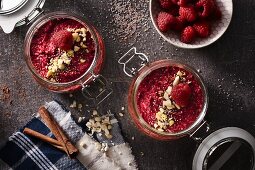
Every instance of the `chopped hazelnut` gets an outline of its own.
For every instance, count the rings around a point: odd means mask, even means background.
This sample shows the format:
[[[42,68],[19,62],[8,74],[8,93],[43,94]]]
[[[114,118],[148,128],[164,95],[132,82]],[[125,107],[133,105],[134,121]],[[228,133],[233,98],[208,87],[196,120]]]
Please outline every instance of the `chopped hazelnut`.
[[[171,126],[175,123],[174,120],[170,120],[169,122],[169,126]]]
[[[76,52],[80,50],[80,47],[76,46],[74,46],[74,51]]]
[[[78,33],[74,32],[76,33],[72,33],[73,39],[75,42],[79,36]]]
[[[50,69],[47,73],[46,77],[48,78],[49,77],[53,75],[52,69],[51,71]]]
[[[81,64],[82,63],[85,63],[87,61],[84,59],[80,59]]]
[[[176,76],[174,81],[173,82],[173,86],[175,86],[179,83],[180,77],[178,76]]]

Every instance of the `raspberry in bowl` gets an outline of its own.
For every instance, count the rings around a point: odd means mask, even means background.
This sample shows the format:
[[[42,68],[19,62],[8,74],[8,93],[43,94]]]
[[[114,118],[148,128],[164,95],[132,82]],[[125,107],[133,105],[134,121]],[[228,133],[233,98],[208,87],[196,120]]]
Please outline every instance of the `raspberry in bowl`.
[[[95,77],[101,70],[105,55],[105,49],[102,37],[94,27],[87,21],[84,18],[74,14],[63,12],[54,12],[45,15],[36,20],[29,29],[25,39],[25,56],[26,62],[35,79],[38,83],[52,91],[59,92],[71,92],[80,89],[87,84],[89,80]]]
[[[142,68],[138,73],[138,74],[131,84],[129,91],[128,101],[129,107],[129,112],[132,118],[139,129],[150,137],[160,140],[170,140],[177,139],[184,136],[192,134],[203,122],[206,112],[208,104],[208,98],[207,91],[202,79],[196,71],[191,67],[185,64],[167,59],[154,62]]]
[[[178,47],[190,49],[200,48],[209,45],[214,42],[222,36],[228,27],[232,18],[233,8],[232,0],[223,0],[225,1],[217,0],[150,0],[150,14],[153,24],[157,31],[165,40],[174,45]]]

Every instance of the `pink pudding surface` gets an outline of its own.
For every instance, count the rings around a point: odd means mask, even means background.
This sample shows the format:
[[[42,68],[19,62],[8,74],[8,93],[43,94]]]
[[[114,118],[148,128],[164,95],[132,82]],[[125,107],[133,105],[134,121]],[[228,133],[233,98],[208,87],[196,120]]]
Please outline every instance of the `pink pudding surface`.
[[[63,83],[70,82],[75,80],[82,76],[89,68],[94,60],[95,54],[95,44],[90,32],[91,31],[87,31],[85,37],[86,41],[83,42],[86,48],[80,48],[80,50],[75,52],[71,60],[70,64],[65,64],[64,69],[58,70],[54,72],[54,76],[47,76],[48,70],[51,60],[62,55],[65,51],[56,46],[53,39],[54,35],[64,30],[70,31],[70,34],[74,33],[69,30],[74,30],[82,28],[86,28],[86,26],[76,20],[64,18],[59,18],[48,21],[40,27],[34,35],[32,39],[30,51],[31,60],[34,68],[41,77],[46,79],[50,81],[54,80],[54,82]],[[76,46],[78,46],[80,42],[77,42],[74,40],[71,45],[72,45],[72,49]]]
[[[189,82],[188,84],[191,90],[191,94],[190,98],[189,103],[186,107],[182,107],[179,109],[173,109],[170,114],[166,112],[167,117],[171,116],[171,120],[175,121],[173,125],[167,127],[164,131],[174,133],[182,131],[190,127],[197,119],[201,112],[203,108],[204,103],[204,99],[203,92],[199,83],[195,78],[193,74],[181,68],[172,66],[167,66],[169,67],[164,67],[154,70],[143,79],[138,88],[137,96],[137,105],[140,113],[143,118],[147,123],[153,127],[155,127],[155,123],[157,122],[156,115],[162,105],[162,94],[159,94],[160,91],[166,91],[168,87],[172,84],[178,71],[185,73],[185,82]]]

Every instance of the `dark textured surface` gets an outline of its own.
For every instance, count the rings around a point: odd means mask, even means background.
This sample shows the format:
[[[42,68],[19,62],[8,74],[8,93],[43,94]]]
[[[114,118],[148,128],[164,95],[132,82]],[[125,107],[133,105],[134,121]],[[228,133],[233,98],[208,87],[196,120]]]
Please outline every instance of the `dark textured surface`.
[[[101,33],[105,41],[107,52],[107,57],[104,69],[102,73],[108,80],[112,82],[114,93],[108,102],[112,105],[105,107],[101,106],[100,110],[106,111],[108,107],[115,113],[120,112],[122,106],[126,107],[124,117],[118,117],[121,123],[124,135],[131,145],[138,164],[139,168],[144,170],[149,169],[155,170],[160,169],[187,170],[191,169],[192,158],[196,148],[196,143],[188,138],[184,138],[174,141],[163,142],[154,140],[140,133],[135,127],[128,114],[126,96],[131,79],[125,76],[117,62],[118,58],[132,46],[136,46],[140,52],[144,52],[149,56],[151,61],[167,58],[171,58],[188,63],[195,68],[201,70],[201,74],[205,80],[209,93],[210,102],[208,111],[207,120],[212,123],[212,128],[216,129],[227,126],[236,126],[241,127],[249,131],[255,136],[255,85],[255,78],[254,74],[255,70],[255,60],[254,56],[255,52],[255,2],[251,0],[240,1],[234,0],[234,12],[232,21],[228,30],[216,43],[202,49],[194,50],[189,50],[179,49],[163,41],[155,31],[150,21],[147,0],[135,1],[126,1],[125,3],[132,3],[131,7],[135,12],[140,11],[137,24],[132,35],[128,32],[122,33],[118,24],[114,22],[117,10],[111,1],[99,0],[71,0],[51,1],[47,0],[44,8],[46,12],[59,10],[74,11],[79,14],[84,14],[87,18],[91,20]],[[0,83],[1,89],[6,85],[10,90],[10,100],[0,100],[0,147],[10,134],[26,123],[37,110],[45,101],[49,101],[56,98],[68,106],[73,101],[66,95],[56,94],[49,92],[35,83],[25,64],[23,56],[23,41],[28,27],[24,26],[16,29],[12,34],[7,35],[0,31]],[[133,11],[126,14],[128,18],[133,16]],[[73,110],[74,116],[78,117],[79,113]],[[2,89],[0,95],[2,97]]]

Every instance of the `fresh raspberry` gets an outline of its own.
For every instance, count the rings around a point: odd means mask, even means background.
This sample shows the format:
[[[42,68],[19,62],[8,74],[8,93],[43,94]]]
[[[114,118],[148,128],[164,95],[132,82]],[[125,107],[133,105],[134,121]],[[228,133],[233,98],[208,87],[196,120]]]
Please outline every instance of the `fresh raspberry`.
[[[196,3],[196,7],[197,7],[199,11],[198,13],[200,17],[205,18],[211,15],[213,12],[215,8],[215,4],[214,0],[200,0]]]
[[[71,49],[73,45],[73,38],[71,32],[70,32],[66,30],[62,30],[60,31],[59,31],[53,34],[52,39],[52,41],[55,46],[60,48],[61,49],[66,51]]]
[[[184,19],[189,22],[192,22],[196,20],[197,18],[197,14],[193,6],[188,6],[186,7],[180,7],[179,11],[179,15]]]
[[[208,22],[204,21],[198,21],[200,22],[196,22],[193,26],[193,27],[196,31],[199,36],[204,38],[209,36],[210,34],[210,26]]]
[[[169,9],[173,4],[171,0],[159,0],[161,7],[165,9]]]
[[[196,33],[195,29],[191,26],[187,26],[186,29],[185,27],[181,34],[181,41],[188,44],[189,43],[191,43],[196,37]]]
[[[185,83],[181,83],[173,87],[171,94],[172,98],[176,104],[182,107],[184,107],[188,106],[189,102],[190,102],[190,98],[192,93],[191,89],[189,85]]]
[[[179,16],[177,17],[176,18],[176,23],[173,28],[173,30],[178,31],[182,31],[185,26],[185,22],[186,22],[184,19]]]
[[[166,32],[167,31],[171,28],[173,27],[173,26],[176,22],[176,18],[170,14],[166,12],[160,12],[157,19],[157,23],[159,28],[162,32]]]

